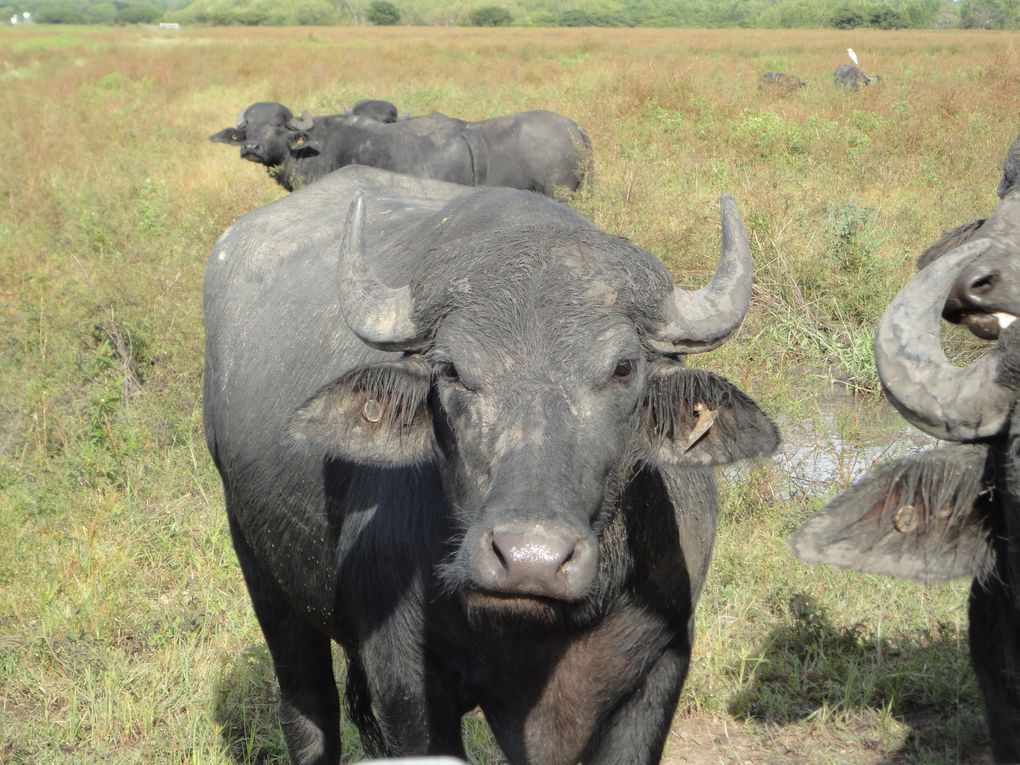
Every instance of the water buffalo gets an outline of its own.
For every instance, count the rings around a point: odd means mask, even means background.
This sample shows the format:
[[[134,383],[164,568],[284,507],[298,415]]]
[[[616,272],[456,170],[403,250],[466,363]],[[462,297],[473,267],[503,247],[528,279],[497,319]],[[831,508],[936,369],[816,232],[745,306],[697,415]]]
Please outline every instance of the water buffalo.
[[[938,258],[973,239],[984,237],[1000,238],[1001,232],[988,232],[985,227],[986,219],[977,219],[946,232],[920,256],[917,263],[918,269],[923,268]],[[1001,200],[1014,189],[1020,177],[1020,135],[1010,145],[1003,163],[1003,173],[996,191]]]
[[[798,77],[782,72],[767,72],[761,76],[759,83],[759,88],[787,92],[791,92],[806,86],[806,83]]]
[[[398,121],[398,111],[396,106],[388,101],[376,99],[367,99],[358,101],[350,110],[351,115],[366,117],[381,123],[392,123]]]
[[[996,762],[1020,763],[1020,427],[1020,322],[1014,321],[1020,313],[1020,192],[1008,195],[985,224],[989,236],[964,245],[922,269],[891,304],[881,322],[875,341],[875,360],[888,399],[908,421],[938,438],[959,443],[879,466],[806,523],[794,537],[793,548],[802,559],[925,581],[973,576],[969,607],[969,634],[972,662],[982,691]],[[997,336],[996,350],[963,369],[949,365],[940,345],[937,324],[940,311],[986,337]]]
[[[835,69],[833,78],[836,85],[847,89],[857,91],[860,85],[868,85],[881,80],[880,75],[870,75],[866,74],[855,65],[846,64],[842,64]]]
[[[708,351],[725,341],[740,324],[751,295],[751,258],[739,211],[728,196],[722,201],[723,253],[714,278],[702,291],[681,291],[655,257],[624,239],[604,233],[563,205],[541,195],[504,188],[469,188],[352,166],[243,217],[224,233],[210,254],[204,290],[206,341],[203,408],[207,444],[221,475],[233,543],[280,682],[280,722],[294,763],[338,762],[338,702],[331,661],[331,639],[342,645],[348,662],[346,703],[369,751],[386,756],[436,754],[464,757],[459,718],[479,705],[510,762],[569,765],[579,762],[657,763],[688,668],[696,606],[709,562],[718,509],[712,466],[772,453],[778,441],[775,426],[753,401],[729,382],[683,363],[684,354]]]
[[[227,128],[209,137],[211,141],[241,146],[241,157],[265,165],[287,191],[315,181],[338,168],[353,164],[373,166],[418,177],[469,185],[506,186],[552,195],[558,187],[576,191],[586,177],[590,178],[591,146],[587,135],[570,119],[544,110],[533,111],[475,122],[467,122],[435,114],[384,124],[363,117],[343,116],[313,118],[305,114],[296,119],[288,108],[279,103],[263,102],[248,106],[235,128]]]

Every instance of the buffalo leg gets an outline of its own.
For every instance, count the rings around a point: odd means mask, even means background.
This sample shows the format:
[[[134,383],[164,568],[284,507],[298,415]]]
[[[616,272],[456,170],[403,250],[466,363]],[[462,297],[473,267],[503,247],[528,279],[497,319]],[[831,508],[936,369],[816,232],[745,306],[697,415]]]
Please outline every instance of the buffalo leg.
[[[339,727],[340,723],[339,700],[332,665],[330,639],[303,622],[288,604],[276,584],[255,559],[232,515],[228,512],[232,539],[256,615],[269,648],[280,687],[279,720],[293,765],[338,765],[340,756]]]
[[[663,748],[689,667],[690,641],[680,638],[668,648],[647,674],[644,681],[610,718],[594,748],[592,755],[584,760],[594,765],[654,765],[660,761]]]
[[[462,709],[457,705],[455,696],[447,691],[442,681],[443,673],[441,669],[423,666],[421,646],[412,647],[407,634],[396,636],[378,632],[363,643],[361,657],[364,663],[371,697],[386,748],[385,754],[390,757],[403,757],[417,755],[447,755],[466,759],[460,731]],[[406,624],[414,621],[395,618],[395,622]]]
[[[1020,637],[1020,611],[1006,586],[996,577],[990,577],[983,583],[976,582],[972,585],[969,608],[969,638],[972,662],[982,692],[995,761],[1001,763],[1020,763]]]

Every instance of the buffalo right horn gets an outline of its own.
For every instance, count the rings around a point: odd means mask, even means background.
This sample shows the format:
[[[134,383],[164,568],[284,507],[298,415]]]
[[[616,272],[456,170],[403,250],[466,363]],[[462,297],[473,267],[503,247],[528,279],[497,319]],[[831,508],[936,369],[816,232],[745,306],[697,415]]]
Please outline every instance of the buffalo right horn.
[[[722,251],[718,266],[709,284],[700,290],[689,292],[676,287],[664,302],[662,309],[664,323],[647,340],[655,350],[665,353],[698,353],[708,351],[722,344],[740,325],[749,307],[752,288],[752,259],[746,232],[737,206],[733,198],[725,194],[720,201],[722,228]]]
[[[951,285],[967,265],[990,246],[990,239],[979,239],[959,247],[923,269],[904,287],[888,307],[879,324],[874,344],[876,367],[888,400],[910,423],[937,438],[956,441],[968,441],[992,436],[1005,429],[1016,393],[998,384],[999,353],[991,352],[964,368],[953,366],[944,355],[939,332],[940,315]]]
[[[366,255],[364,238],[365,194],[359,190],[355,195],[348,212],[341,245],[339,269],[339,297],[344,320],[352,331],[366,344],[382,350],[398,351],[418,347],[422,338],[411,319],[413,304],[409,286],[393,288],[382,283],[376,276]]]

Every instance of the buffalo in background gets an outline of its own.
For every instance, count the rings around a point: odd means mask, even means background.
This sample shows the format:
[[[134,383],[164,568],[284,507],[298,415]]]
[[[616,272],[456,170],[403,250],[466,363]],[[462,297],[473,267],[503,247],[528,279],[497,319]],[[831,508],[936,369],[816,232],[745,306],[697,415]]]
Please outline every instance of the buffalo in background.
[[[610,236],[553,199],[509,188],[469,188],[363,167],[349,167],[243,217],[224,233],[209,256],[204,293],[206,341],[203,406],[206,440],[222,480],[233,543],[279,679],[281,723],[293,763],[337,764],[339,757],[339,706],[332,666],[331,639],[343,646],[348,665],[347,704],[370,752],[387,755],[442,754],[464,757],[460,717],[479,705],[508,761],[536,765],[658,762],[690,663],[696,606],[708,568],[719,508],[713,467],[772,453],[779,439],[774,425],[750,398],[725,379],[683,363],[683,355],[713,350],[736,331],[750,303],[752,280],[750,249],[736,204],[722,199],[723,254],[711,283],[695,293],[676,288],[659,259],[622,238]]]
[[[350,110],[351,115],[366,117],[381,123],[392,123],[398,121],[398,111],[396,106],[392,103],[388,101],[377,99],[367,99],[358,101]]]
[[[798,77],[782,72],[767,72],[761,76],[759,83],[759,87],[764,90],[772,90],[784,92],[791,92],[806,86],[806,83]]]
[[[278,183],[288,190],[309,184],[337,169],[352,164],[367,165],[409,175],[467,185],[506,186],[551,195],[558,189],[577,190],[585,179],[591,179],[591,142],[574,121],[543,109],[470,123],[436,114],[384,124],[355,114],[314,117],[304,114],[296,118],[287,106],[272,102],[259,102],[247,107],[234,128],[227,128],[209,137],[211,141],[241,146],[241,157],[268,167]]]
[[[989,219],[977,219],[946,232],[920,256],[916,266],[920,269],[972,239],[987,237],[1001,239],[1003,232],[990,230],[985,224]],[[1017,181],[1020,177],[1020,134],[1009,147],[1003,165],[1003,173],[996,191],[999,198],[1003,199],[1016,188]]]
[[[871,75],[867,74],[854,65],[846,64],[842,64],[835,69],[833,76],[834,83],[838,86],[847,89],[855,91],[862,85],[866,86],[881,80],[880,75]]]
[[[1020,322],[1015,321],[1020,312],[1020,190],[1006,190],[1003,201],[981,227],[981,237],[942,255],[923,268],[892,302],[880,323],[875,342],[876,366],[888,399],[908,421],[935,437],[955,444],[878,466],[806,523],[793,538],[794,550],[802,559],[928,582],[960,577],[973,577],[969,605],[970,656],[981,688],[996,762],[1020,763],[1020,407]],[[985,338],[997,339],[996,349],[964,369],[950,365],[942,349],[937,325],[940,313]],[[1006,189],[1011,189],[1016,156],[1007,162]]]

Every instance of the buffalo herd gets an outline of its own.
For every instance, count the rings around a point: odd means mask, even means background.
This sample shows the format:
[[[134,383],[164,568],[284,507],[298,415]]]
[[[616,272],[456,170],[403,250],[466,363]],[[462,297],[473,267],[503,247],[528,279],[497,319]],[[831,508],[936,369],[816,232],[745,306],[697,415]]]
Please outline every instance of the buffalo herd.
[[[340,761],[340,700],[333,668],[334,641],[346,659],[345,706],[370,755],[466,758],[460,719],[480,708],[507,763],[658,763],[690,664],[696,611],[711,557],[719,506],[715,468],[773,454],[779,442],[778,428],[746,392],[685,357],[712,351],[733,336],[750,308],[753,260],[738,205],[727,195],[720,200],[721,255],[708,285],[692,292],[676,286],[660,259],[629,241],[601,230],[559,200],[593,181],[592,143],[575,121],[541,110],[471,122],[436,114],[409,118],[388,101],[370,99],[331,116],[296,115],[280,102],[255,102],[209,140],[240,146],[242,157],[267,167],[289,194],[240,218],[216,241],[206,269],[203,416],[207,444],[222,481],[230,534],[280,684],[279,719],[290,758],[297,765],[334,765]],[[970,576],[970,644],[997,762],[1020,762],[1020,519],[1020,334],[1020,137],[1008,150],[995,211],[947,233],[918,259],[919,272],[888,307],[875,336],[875,362],[888,399],[907,421],[951,445],[880,465],[807,521],[792,538],[793,552],[803,560],[927,582]],[[963,368],[950,365],[937,337],[940,315],[998,343],[994,352]],[[805,83],[789,74],[769,72],[761,86],[794,91]],[[835,82],[853,89],[876,78],[841,65]]]

